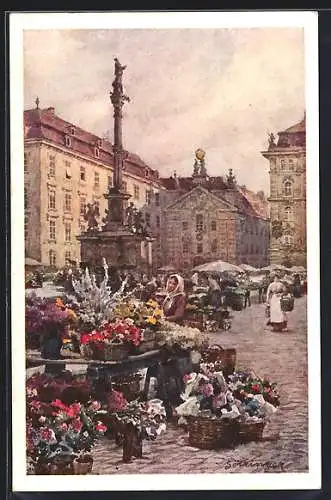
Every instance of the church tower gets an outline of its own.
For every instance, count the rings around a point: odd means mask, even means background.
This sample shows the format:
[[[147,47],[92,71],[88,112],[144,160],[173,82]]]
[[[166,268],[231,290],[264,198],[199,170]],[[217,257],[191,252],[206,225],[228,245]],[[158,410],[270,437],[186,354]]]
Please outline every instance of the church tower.
[[[273,134],[269,134],[269,145],[268,150],[261,153],[269,162],[270,192],[269,202],[270,208],[271,237],[270,242],[270,263],[289,265],[306,265],[306,118],[305,113],[303,119],[298,123],[279,133],[277,143]]]

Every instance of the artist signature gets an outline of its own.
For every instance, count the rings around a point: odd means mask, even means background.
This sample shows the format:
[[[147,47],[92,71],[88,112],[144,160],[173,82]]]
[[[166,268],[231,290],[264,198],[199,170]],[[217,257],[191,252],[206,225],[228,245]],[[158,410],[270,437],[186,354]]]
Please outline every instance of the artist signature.
[[[267,469],[281,469],[283,472],[284,470],[285,463],[280,461],[279,462],[267,461],[262,462],[258,461],[254,461],[247,459],[232,459],[234,460],[230,460],[224,465],[225,470],[231,469],[233,467],[253,467]]]

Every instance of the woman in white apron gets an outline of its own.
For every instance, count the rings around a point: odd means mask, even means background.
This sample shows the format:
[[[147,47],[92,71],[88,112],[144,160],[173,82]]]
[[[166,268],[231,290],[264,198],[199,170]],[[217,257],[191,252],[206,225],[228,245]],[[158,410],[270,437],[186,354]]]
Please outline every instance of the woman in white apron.
[[[281,300],[282,294],[286,292],[286,288],[279,280],[278,275],[275,275],[273,281],[269,286],[267,292],[266,301],[270,308],[270,316],[268,324],[272,326],[273,330],[279,332],[287,328],[287,318],[286,314],[282,311],[281,306]]]

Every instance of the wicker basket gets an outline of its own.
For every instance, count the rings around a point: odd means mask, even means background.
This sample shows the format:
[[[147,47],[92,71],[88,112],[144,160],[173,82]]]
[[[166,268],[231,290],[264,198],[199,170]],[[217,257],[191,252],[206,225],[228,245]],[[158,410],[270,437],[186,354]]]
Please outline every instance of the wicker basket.
[[[282,296],[280,300],[281,304],[281,308],[283,312],[289,312],[293,311],[294,307],[294,297],[292,296]]]
[[[87,455],[79,459],[75,459],[73,462],[72,466],[73,470],[73,474],[78,475],[84,475],[88,474],[92,472],[93,464],[93,458],[91,455]]]
[[[135,399],[137,399],[140,393],[140,383],[142,376],[137,374],[135,377],[127,380],[116,381],[116,377],[112,385],[114,390],[121,392],[127,401],[132,401]]]
[[[231,419],[213,418],[206,416],[191,416],[185,417],[188,421],[189,443],[192,447],[203,449],[213,449],[230,448],[234,446],[236,442],[236,434],[237,426],[235,420]]]
[[[120,361],[128,357],[129,353],[129,347],[125,344],[118,344],[115,343],[111,344],[103,344],[100,346],[96,347],[96,345],[93,346],[93,359],[105,361]]]
[[[253,441],[261,441],[263,433],[266,423],[260,421],[258,422],[241,422],[238,424],[237,435],[237,439],[238,443],[245,443]]]
[[[227,376],[233,373],[235,369],[236,363],[236,349],[232,348],[227,349],[223,349],[219,344],[212,344],[205,349],[201,354],[203,362],[211,363],[220,362],[222,367],[222,370],[225,376]]]

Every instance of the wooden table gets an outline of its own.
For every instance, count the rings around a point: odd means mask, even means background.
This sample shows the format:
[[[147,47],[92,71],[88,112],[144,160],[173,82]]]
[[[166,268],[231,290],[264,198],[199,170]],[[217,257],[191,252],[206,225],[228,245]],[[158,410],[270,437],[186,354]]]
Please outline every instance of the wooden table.
[[[168,416],[171,415],[171,406],[179,403],[179,397],[184,388],[183,375],[192,371],[192,365],[189,351],[184,351],[164,356],[161,350],[154,350],[139,355],[131,356],[121,361],[109,361],[89,360],[81,358],[43,359],[38,351],[28,351],[26,360],[29,364],[34,366],[45,365],[45,372],[52,373],[59,373],[63,371],[66,365],[87,365],[86,376],[95,383],[99,384],[111,380],[111,378],[119,375],[135,373],[143,368],[147,368],[147,372],[142,397],[147,400],[151,376],[157,378],[157,395],[164,402]]]

